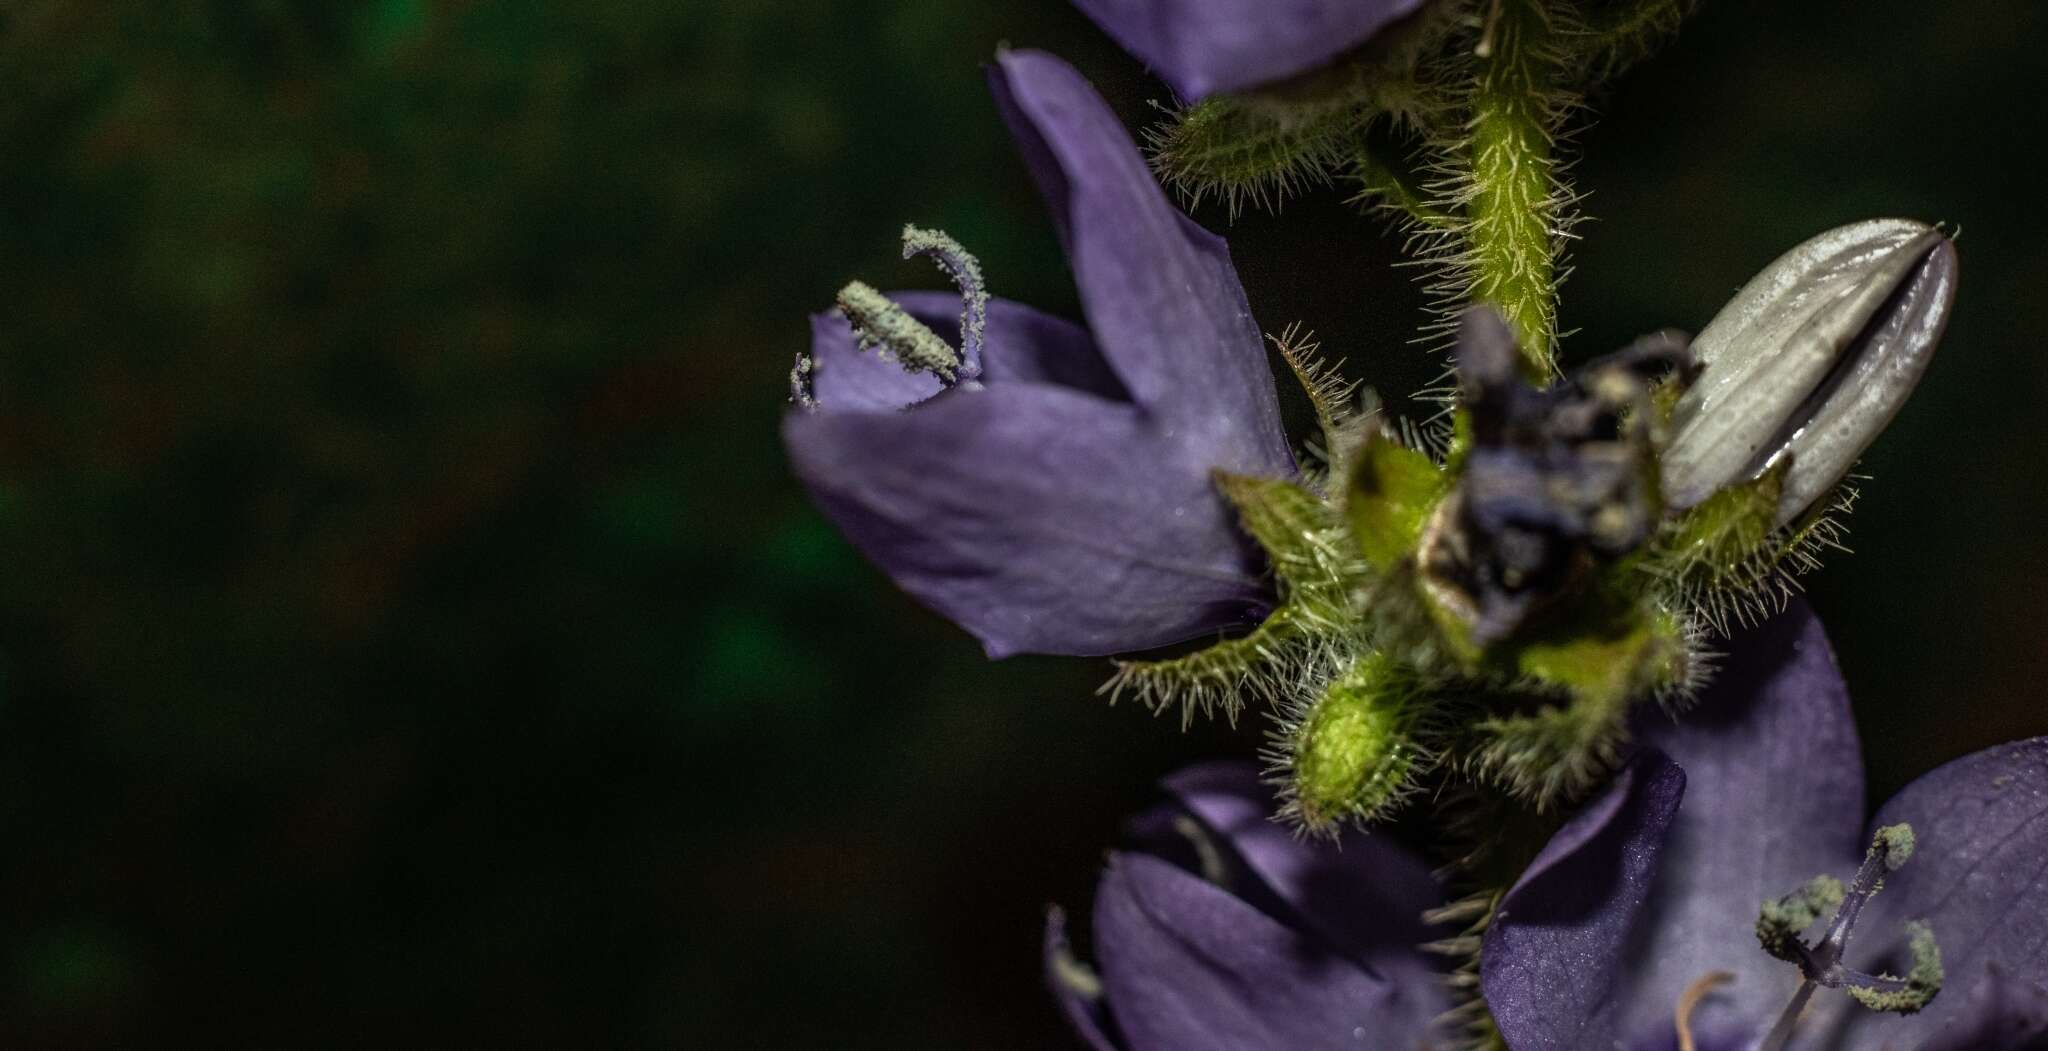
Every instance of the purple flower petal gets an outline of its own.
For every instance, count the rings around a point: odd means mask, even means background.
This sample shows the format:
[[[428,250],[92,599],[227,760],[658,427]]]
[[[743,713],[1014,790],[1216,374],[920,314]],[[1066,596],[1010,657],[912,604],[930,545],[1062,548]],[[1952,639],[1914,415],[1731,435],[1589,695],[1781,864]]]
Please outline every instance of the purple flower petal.
[[[1443,935],[1422,922],[1422,913],[1443,903],[1443,890],[1421,859],[1385,836],[1349,830],[1337,844],[1303,839],[1272,818],[1278,804],[1251,762],[1215,762],[1185,768],[1165,779],[1165,786],[1185,808],[1230,846],[1242,863],[1287,911],[1274,917],[1318,934],[1376,975],[1405,989],[1410,1026],[1422,1027],[1448,1007],[1440,973],[1416,947]],[[1240,891],[1238,896],[1259,905],[1258,898]]]
[[[1918,845],[1909,863],[1892,875],[1861,916],[1851,940],[1850,964],[1871,971],[1879,961],[1898,974],[1906,964],[1901,929],[1909,919],[1930,922],[1943,955],[1946,990],[1921,1014],[1902,1018],[1859,1010],[1848,1011],[1843,1046],[1918,1046],[1974,1019],[1965,994],[1995,971],[2008,983],[2007,991],[2048,984],[2048,738],[2035,738],[1985,750],[1947,764],[1916,780],[1880,810],[1871,827],[1910,822]]]
[[[1156,647],[1251,620],[1271,601],[1261,559],[1212,482],[1215,470],[1289,477],[1294,471],[1261,341],[1221,242],[1178,214],[1161,194],[1121,124],[1079,75],[1050,55],[1007,52],[991,77],[1000,103],[1055,208],[1094,334],[1004,301],[991,301],[980,380],[945,390],[857,347],[850,328],[829,314],[814,320],[814,407],[787,418],[783,432],[798,474],[830,517],[904,589],[976,634],[993,657],[1025,651],[1095,655]],[[897,301],[942,338],[957,339],[959,306],[951,296],[912,292]]]
[[[1215,884],[1278,921],[1307,931],[1311,929],[1301,920],[1296,909],[1267,884],[1227,839],[1177,800],[1171,799],[1138,813],[1124,823],[1124,850],[1163,860]]]
[[[1617,776],[1613,784],[1554,836],[1501,902],[1482,949],[1481,988],[1505,1039],[1517,1051],[1576,1051],[1617,1046],[1626,1030],[1620,991],[1630,983],[1633,963],[1625,951],[1662,923],[1649,906],[1650,889],[1659,872],[1670,868],[1661,855],[1687,785],[1686,774],[1659,753],[1645,749]]]
[[[1014,382],[980,389],[956,388],[904,412],[799,412],[787,416],[782,431],[797,472],[829,517],[906,591],[974,633],[993,657],[1031,651],[1095,656],[1155,647],[1249,618],[1266,598],[1259,562],[1210,483],[1209,464],[1189,461],[1189,451],[1152,427],[1136,408],[1053,386]]]
[[[1763,954],[1752,933],[1758,906],[1822,873],[1844,877],[1857,866],[1871,833],[1856,822],[1864,787],[1846,695],[1820,625],[1802,605],[1734,641],[1734,657],[1697,708],[1675,726],[1659,723],[1639,732],[1644,743],[1677,761],[1689,786],[1660,842],[1638,836],[1603,866],[1576,861],[1628,812],[1611,801],[1622,786],[1560,833],[1505,901],[1486,945],[1481,978],[1503,1032],[1517,1050],[1614,1046],[1646,1051],[1671,1047],[1675,1008],[1688,988],[1713,971],[1734,974],[1688,1015],[1701,1047],[1745,1047],[1782,1012],[1801,980],[1797,970]],[[2044,1051],[2048,1040],[2048,737],[1988,750],[1946,766],[1917,781],[1881,811],[1871,826],[1912,823],[1919,849],[1860,914],[1845,963],[1860,970],[1904,973],[1907,920],[1928,920],[1942,948],[1949,989],[1923,1013],[1905,1017],[1868,1011],[1840,994],[1822,992],[1799,1025],[1793,1046],[1810,1051],[1887,1047],[1942,1051]],[[1597,906],[1571,916],[1574,894]]]
[[[1091,331],[1105,358],[1141,408],[1205,465],[1238,473],[1290,476],[1296,471],[1281,425],[1275,388],[1260,336],[1223,242],[1185,217],[1168,201],[1118,118],[1078,73],[1059,59],[1036,51],[1001,52],[990,76],[993,93],[1057,221]]]
[[[988,305],[987,351],[982,379],[987,383],[1033,382],[1068,388],[1111,400],[1129,402],[1129,396],[1096,347],[1088,332],[1078,325],[1008,300],[992,298]],[[934,331],[951,340],[957,329],[958,314],[956,308],[943,322],[933,324]]]
[[[1770,1023],[1800,981],[1796,969],[1763,953],[1753,932],[1761,902],[1788,894],[1819,873],[1848,879],[1863,856],[1865,797],[1859,745],[1846,690],[1821,624],[1804,602],[1795,601],[1786,611],[1730,640],[1728,658],[1698,703],[1676,720],[1653,713],[1637,733],[1644,744],[1661,750],[1685,772],[1688,789],[1664,846],[1665,862],[1650,895],[1655,930],[1630,946],[1628,979],[1617,990],[1627,1007],[1623,1030],[1630,1036],[1670,1030],[1673,1006],[1688,987],[1711,970],[1733,973],[1736,979],[1699,1004],[1692,1017],[1698,1029]]]
[[[1421,0],[1075,0],[1077,5],[1123,47],[1147,63],[1184,99],[1192,102],[1213,93],[1237,90],[1280,79],[1322,65],[1344,52],[1363,43],[1387,25],[1420,7]]]
[[[1111,1036],[1113,1025],[1099,987],[1091,991],[1078,985],[1076,978],[1065,970],[1073,961],[1067,937],[1064,911],[1056,907],[1048,910],[1044,939],[1043,964],[1046,979],[1065,1018],[1093,1051],[1122,1051],[1121,1045]]]
[[[1284,926],[1224,890],[1163,861],[1139,855],[1114,855],[1097,896],[1094,929],[1103,982],[1118,1027],[1132,1051],[1351,1051],[1422,1046],[1426,1032],[1398,1028],[1400,990],[1376,980],[1312,936]]]
[[[1697,705],[1676,722],[1658,715],[1638,730],[1642,744],[1682,769],[1686,790],[1665,828],[1646,818],[1625,818],[1619,785],[1554,839],[1508,899],[1489,939],[1482,974],[1504,1031],[1519,1049],[1609,1046],[1651,1047],[1670,1036],[1675,1007],[1688,988],[1712,971],[1730,972],[1736,979],[1702,1000],[1689,1017],[1695,1032],[1734,1035],[1768,1024],[1800,981],[1796,971],[1762,952],[1752,931],[1762,901],[1789,893],[1817,874],[1846,875],[1862,856],[1863,785],[1859,750],[1845,690],[1820,623],[1797,601],[1786,612],[1730,641],[1730,657]],[[1602,861],[1579,841],[1603,821],[1639,826],[1639,840]],[[1559,892],[1609,896],[1607,905],[1572,910],[1547,899],[1546,885]],[[1580,859],[1560,877],[1543,877],[1549,859]],[[1661,806],[1661,797],[1644,794],[1637,807]],[[1560,972],[1556,959],[1587,961]],[[1494,1000],[1497,982],[1508,1001]]]
[[[1918,1051],[2043,1051],[2048,1048],[2048,988],[2010,976],[1992,965],[1969,992],[1966,1000]],[[1952,996],[1963,991],[1960,987],[1946,994]]]

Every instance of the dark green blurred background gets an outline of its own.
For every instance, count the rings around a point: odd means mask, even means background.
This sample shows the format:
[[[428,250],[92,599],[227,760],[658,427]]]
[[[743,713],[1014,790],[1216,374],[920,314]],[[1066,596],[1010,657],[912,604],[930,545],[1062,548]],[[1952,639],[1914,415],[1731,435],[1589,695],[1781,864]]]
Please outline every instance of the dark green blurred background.
[[[1193,731],[1092,697],[1103,663],[1029,658],[990,665],[966,636],[901,598],[812,512],[788,475],[775,431],[806,316],[848,278],[937,287],[937,274],[893,259],[904,220],[946,227],[979,253],[997,294],[1074,313],[1058,247],[982,88],[980,65],[1001,42],[1059,50],[1094,78],[1135,125],[1165,92],[1058,0],[851,2],[9,0],[0,11],[0,1046],[450,1044],[860,1048],[1057,1046],[1034,964],[1044,903],[1085,904],[1101,849],[1153,778],[1184,758],[1242,750],[1256,732]],[[2048,126],[2037,88],[2048,31],[2037,3],[1715,1],[1676,46],[1603,97],[1579,173],[1591,213],[1564,310],[1580,357],[1667,323],[1696,329],[1733,288],[1783,248],[1834,223],[1889,212],[1961,223],[1966,276],[1950,338],[1920,394],[1871,456],[1853,544],[1812,586],[1858,698],[1876,796],[1968,749],[2048,729],[2036,602],[2043,590],[2048,234],[2035,155]],[[1419,301],[1379,231],[1323,192],[1231,232],[1263,326],[1308,322],[1359,376],[1398,396],[1438,371],[1407,344]]]

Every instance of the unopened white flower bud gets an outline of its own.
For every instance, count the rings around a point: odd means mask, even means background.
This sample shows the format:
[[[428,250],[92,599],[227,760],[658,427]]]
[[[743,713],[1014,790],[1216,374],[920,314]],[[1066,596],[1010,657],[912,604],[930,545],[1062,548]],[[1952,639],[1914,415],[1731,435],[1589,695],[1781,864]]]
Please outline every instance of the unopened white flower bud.
[[[1702,373],[1676,406],[1673,437],[1661,461],[1667,505],[1680,510],[1694,506],[1725,486],[1745,482],[1788,457],[1778,510],[1778,524],[1789,524],[1835,486],[1900,408],[1925,371],[1945,326],[1954,297],[1958,268],[1954,246],[1941,231],[1911,220],[1881,219],[1840,226],[1799,245],[1769,265],[1738,292],[1691,344]]]

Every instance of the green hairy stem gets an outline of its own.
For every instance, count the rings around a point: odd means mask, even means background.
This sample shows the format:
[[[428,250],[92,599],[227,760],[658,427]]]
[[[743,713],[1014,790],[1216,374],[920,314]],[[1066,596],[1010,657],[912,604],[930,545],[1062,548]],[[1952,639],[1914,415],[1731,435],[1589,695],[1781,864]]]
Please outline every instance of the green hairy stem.
[[[1559,182],[1552,135],[1558,111],[1554,29],[1541,0],[1497,0],[1474,54],[1478,64],[1470,105],[1468,155],[1470,182],[1465,233],[1474,296],[1497,307],[1516,332],[1532,378],[1547,379],[1555,370],[1557,272],[1556,249],[1563,236],[1560,214],[1568,197]]]

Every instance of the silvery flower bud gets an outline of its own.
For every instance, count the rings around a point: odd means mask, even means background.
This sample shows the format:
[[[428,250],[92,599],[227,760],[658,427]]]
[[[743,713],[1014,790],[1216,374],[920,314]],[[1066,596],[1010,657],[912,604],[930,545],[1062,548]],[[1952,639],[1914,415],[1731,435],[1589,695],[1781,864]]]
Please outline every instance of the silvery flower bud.
[[[1788,525],[1836,485],[1903,404],[1926,368],[1948,319],[1959,269],[1953,245],[1943,233],[1920,222],[1882,218],[1838,227],[1793,248],[1749,281],[1696,338],[1691,348],[1703,372],[1676,405],[1673,436],[1661,461],[1666,500],[1673,509],[1691,508],[1725,486],[1750,480],[1787,458],[1777,522]]]

